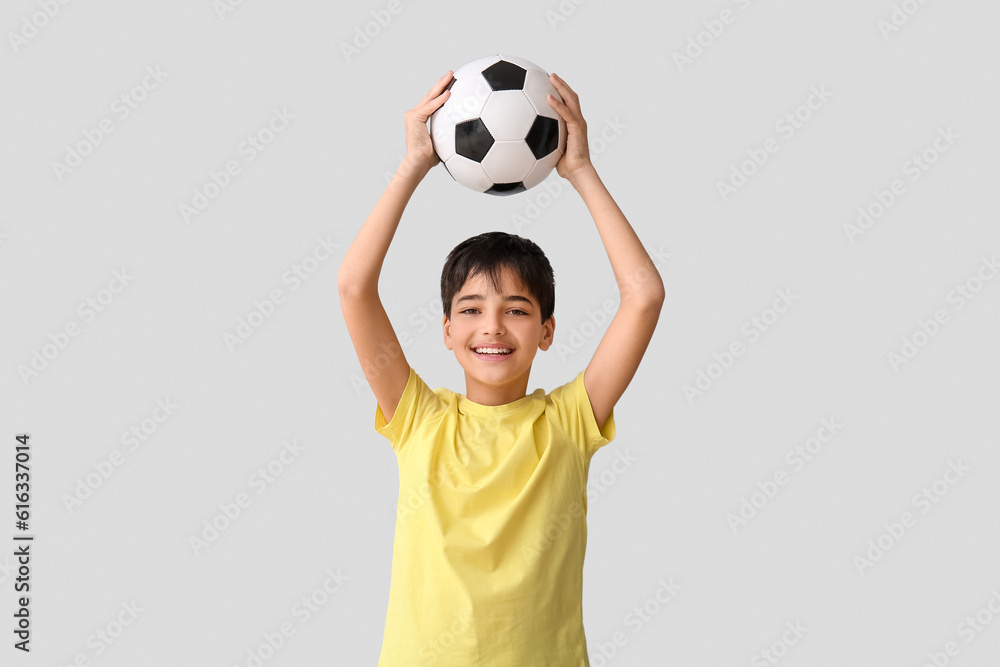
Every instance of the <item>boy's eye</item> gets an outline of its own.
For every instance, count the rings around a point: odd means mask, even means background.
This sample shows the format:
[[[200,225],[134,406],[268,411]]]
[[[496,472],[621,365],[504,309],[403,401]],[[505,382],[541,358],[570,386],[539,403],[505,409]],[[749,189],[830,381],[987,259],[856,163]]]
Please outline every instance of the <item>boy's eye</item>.
[[[518,313],[521,315],[528,315],[525,311],[518,309],[513,309],[509,312]],[[478,312],[477,309],[469,308],[460,312],[463,314],[473,312]]]

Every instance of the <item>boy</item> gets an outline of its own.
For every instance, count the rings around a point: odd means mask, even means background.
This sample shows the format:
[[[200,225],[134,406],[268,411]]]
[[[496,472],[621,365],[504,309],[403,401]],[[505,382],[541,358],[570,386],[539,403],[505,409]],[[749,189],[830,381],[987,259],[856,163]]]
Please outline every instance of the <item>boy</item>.
[[[437,82],[418,105],[404,114],[407,150],[403,162],[345,255],[337,279],[343,315],[363,370],[377,400],[374,429],[389,440],[398,459],[400,486],[389,601],[378,667],[425,665],[516,667],[589,665],[582,619],[582,573],[586,539],[586,485],[591,455],[614,438],[613,408],[631,380],[653,334],[664,298],[663,282],[637,236],[599,178],[590,160],[585,123],[576,93],[555,73],[549,78],[562,99],[547,98],[567,125],[567,147],[555,169],[575,187],[589,209],[611,262],[621,296],[620,306],[588,366],[572,380],[546,395],[541,388],[525,394],[534,354],[551,346],[555,326],[553,270],[541,250],[529,240],[501,232],[489,232],[465,241],[449,254],[441,280],[444,341],[466,373],[466,395],[429,387],[407,362],[377,293],[381,266],[408,199],[427,172],[438,163],[426,126],[427,118],[447,100],[450,71]]]

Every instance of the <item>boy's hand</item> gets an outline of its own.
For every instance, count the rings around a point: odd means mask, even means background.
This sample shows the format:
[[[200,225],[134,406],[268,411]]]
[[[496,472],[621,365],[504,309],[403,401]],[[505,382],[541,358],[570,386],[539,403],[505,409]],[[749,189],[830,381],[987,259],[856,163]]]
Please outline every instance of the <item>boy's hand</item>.
[[[546,97],[550,104],[563,119],[567,128],[567,142],[565,152],[556,165],[557,174],[564,178],[569,178],[579,171],[592,165],[591,164],[587,134],[587,125],[580,108],[578,95],[556,74],[552,73],[548,78],[564,101],[561,101],[551,94]]]
[[[450,94],[450,90],[444,90],[453,76],[453,72],[449,70],[445,75],[441,77],[424,97],[418,105],[404,113],[404,122],[406,129],[406,143],[407,151],[404,160],[404,166],[417,170],[420,174],[424,174],[441,161],[434,150],[427,126],[427,120],[446,100]]]

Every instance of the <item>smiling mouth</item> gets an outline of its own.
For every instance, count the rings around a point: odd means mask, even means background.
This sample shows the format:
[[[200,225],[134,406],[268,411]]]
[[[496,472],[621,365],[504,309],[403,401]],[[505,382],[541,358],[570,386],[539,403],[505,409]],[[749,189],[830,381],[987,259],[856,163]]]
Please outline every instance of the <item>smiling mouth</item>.
[[[506,352],[494,353],[489,352],[485,353],[477,352],[475,348],[471,348],[476,357],[488,360],[499,360],[507,358],[511,356],[515,350],[512,349]]]

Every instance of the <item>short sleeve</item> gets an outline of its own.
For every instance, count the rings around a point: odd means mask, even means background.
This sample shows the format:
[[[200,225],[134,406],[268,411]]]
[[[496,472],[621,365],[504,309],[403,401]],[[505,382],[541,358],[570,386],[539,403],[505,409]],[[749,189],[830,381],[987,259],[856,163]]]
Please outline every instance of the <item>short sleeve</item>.
[[[388,439],[394,451],[399,452],[418,428],[443,410],[445,405],[441,399],[410,366],[406,385],[390,421],[387,422],[381,407],[377,402],[374,423],[374,430]]]
[[[610,413],[602,431],[597,423],[590,400],[585,388],[584,375],[585,371],[581,371],[573,380],[555,389],[549,394],[548,401],[551,413],[558,424],[580,448],[588,459],[600,448],[614,440],[615,433],[614,410]]]

